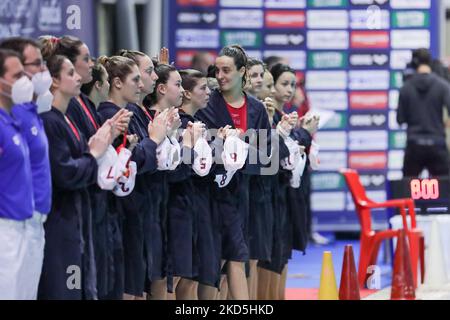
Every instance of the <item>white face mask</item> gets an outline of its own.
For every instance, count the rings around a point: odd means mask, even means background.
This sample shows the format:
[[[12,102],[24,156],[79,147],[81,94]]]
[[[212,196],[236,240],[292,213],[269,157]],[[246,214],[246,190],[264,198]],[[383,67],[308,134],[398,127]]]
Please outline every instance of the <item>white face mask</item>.
[[[11,98],[13,103],[17,105],[17,104],[21,104],[32,101],[34,89],[33,84],[28,77],[24,75],[19,79],[12,85],[3,79],[0,78],[0,82],[11,86],[11,95],[2,92],[2,94]]]
[[[37,97],[36,103],[38,107],[37,112],[40,114],[51,110],[53,99],[54,98],[50,91],[48,89],[47,91]]]
[[[32,82],[34,86],[34,92],[38,95],[40,95],[44,93],[50,89],[52,82],[52,78],[49,71],[47,70],[45,71],[34,74],[32,78]]]

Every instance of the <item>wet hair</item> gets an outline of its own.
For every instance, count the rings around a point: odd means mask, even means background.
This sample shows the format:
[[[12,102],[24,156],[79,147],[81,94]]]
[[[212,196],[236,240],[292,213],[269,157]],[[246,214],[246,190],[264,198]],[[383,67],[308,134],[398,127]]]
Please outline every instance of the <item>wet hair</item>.
[[[26,47],[30,45],[36,48],[40,49],[40,44],[36,41],[34,39],[22,37],[12,37],[4,40],[0,43],[0,48],[3,49],[9,49],[14,51],[18,53],[20,57],[21,62],[23,63],[25,62],[25,58],[23,54]]]
[[[46,35],[38,38],[41,45],[41,50],[44,60],[48,60],[52,55],[62,55],[66,57],[73,63],[75,63],[77,58],[80,54],[80,48],[84,43],[79,39],[75,37],[71,36],[64,36],[60,38],[52,36]]]
[[[208,65],[207,73],[207,77],[210,78],[215,78],[215,75],[216,69],[215,65],[210,65],[209,67]]]
[[[188,91],[192,91],[197,84],[199,80],[206,77],[203,73],[197,70],[193,69],[185,69],[187,70],[183,70],[179,71],[180,75],[182,79],[182,85],[184,89]]]
[[[60,78],[60,73],[62,69],[63,64],[68,58],[62,55],[52,55],[47,61],[47,67],[52,77],[56,78]]]
[[[20,56],[16,51],[8,49],[0,49],[0,77],[3,77],[5,73],[7,70],[5,64],[6,60],[11,57],[15,57],[19,59],[19,61],[21,57]]]
[[[139,51],[133,50],[122,49],[118,51],[116,55],[128,58],[132,60],[139,66],[139,61],[140,57],[144,57],[147,55],[144,53]]]
[[[262,66],[264,70],[266,69],[265,64],[261,61],[255,58],[249,58],[247,64],[247,70],[250,70],[253,66],[260,65]]]
[[[411,66],[415,69],[416,69],[421,65],[426,65],[431,66],[432,64],[432,58],[431,54],[429,50],[424,48],[420,48],[412,51],[412,57]]]
[[[270,56],[265,58],[264,58],[263,62],[266,64],[268,69],[270,70],[273,66],[279,63],[284,59],[278,56]]]
[[[245,87],[246,81],[246,77],[248,58],[246,53],[244,49],[239,45],[230,45],[221,49],[218,56],[221,57],[221,56],[225,56],[233,58],[235,66],[236,66],[237,70],[239,70],[243,67],[246,69],[242,78],[242,87]]]
[[[274,81],[275,85],[278,79],[283,73],[288,72],[292,73],[292,74],[296,75],[294,70],[289,66],[285,64],[277,63],[279,64],[275,64],[270,70],[271,73],[274,79]]]
[[[171,73],[177,71],[177,69],[172,65],[156,63],[155,68],[155,73],[157,74],[158,78],[158,79],[155,84],[155,90],[150,94],[146,96],[143,103],[145,107],[150,107],[156,104],[158,95],[157,88],[160,84],[167,84],[168,81]]]
[[[108,73],[103,65],[97,62],[93,65],[92,72],[92,80],[88,83],[86,83],[81,86],[81,90],[84,94],[89,95],[92,91],[96,82],[101,82],[99,83],[103,84],[103,76],[105,73],[108,79]]]
[[[114,78],[118,77],[121,81],[125,81],[126,77],[132,72],[132,68],[138,65],[134,61],[128,58],[120,56],[113,56],[109,57],[105,56],[98,57],[98,62],[105,68],[108,75],[108,80],[111,85]]]

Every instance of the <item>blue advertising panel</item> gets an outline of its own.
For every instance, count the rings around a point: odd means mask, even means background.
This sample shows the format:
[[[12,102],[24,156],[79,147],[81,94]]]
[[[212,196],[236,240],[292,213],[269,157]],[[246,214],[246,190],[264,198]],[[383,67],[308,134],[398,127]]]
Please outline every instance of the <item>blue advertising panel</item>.
[[[71,35],[78,37],[86,43],[90,49],[92,54],[96,54],[97,46],[97,30],[95,22],[96,11],[95,8],[95,1],[79,0],[2,0],[0,3],[0,39],[15,36],[24,36],[34,38],[44,35],[52,35],[56,36]]]
[[[223,45],[240,43],[252,57],[259,58],[275,55],[287,58],[294,69],[305,78],[307,91],[312,109],[335,111],[333,118],[316,134],[315,139],[320,146],[320,169],[312,176],[312,206],[319,229],[342,230],[359,228],[353,202],[342,178],[338,173],[339,168],[350,167],[359,171],[370,198],[376,201],[386,200],[387,178],[400,178],[406,139],[404,130],[396,124],[396,112],[399,90],[402,85],[402,71],[410,60],[413,49],[423,47],[431,49],[434,57],[439,57],[439,23],[438,2],[430,0],[215,0],[170,0],[169,5],[168,43],[174,61],[179,68],[189,67],[192,56],[197,50],[217,53]],[[384,211],[374,217],[383,226],[387,221]]]

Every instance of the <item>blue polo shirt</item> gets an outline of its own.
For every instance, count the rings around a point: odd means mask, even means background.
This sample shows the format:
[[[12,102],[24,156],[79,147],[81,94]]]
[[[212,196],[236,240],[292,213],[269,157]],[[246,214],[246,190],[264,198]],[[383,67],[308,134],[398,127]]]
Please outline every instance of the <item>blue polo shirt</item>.
[[[21,133],[20,123],[16,120],[4,110],[0,107],[0,218],[19,220],[26,220],[32,216],[34,207],[33,198],[32,176],[29,155],[29,150],[26,142]]]
[[[35,210],[46,215],[51,209],[51,199],[52,195],[51,174],[49,158],[49,151],[48,140],[43,126],[43,122],[37,112],[37,105],[33,102],[13,106],[12,113],[15,119],[19,120],[23,137],[26,139],[30,154],[30,162],[32,174],[33,192]]]

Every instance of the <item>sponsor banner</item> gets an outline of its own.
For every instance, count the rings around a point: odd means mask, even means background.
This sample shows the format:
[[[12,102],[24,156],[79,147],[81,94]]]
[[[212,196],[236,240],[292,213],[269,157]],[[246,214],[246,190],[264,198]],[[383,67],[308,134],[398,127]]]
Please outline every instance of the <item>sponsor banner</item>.
[[[378,202],[385,202],[387,198],[387,195],[386,190],[368,190],[366,193],[367,197],[373,201]],[[352,199],[351,193],[347,193],[347,205],[346,209],[350,211],[354,211],[355,209],[354,201]],[[385,210],[383,209],[374,209],[377,210]]]
[[[278,56],[284,58],[289,61],[289,64],[293,69],[298,70],[304,70],[306,67],[306,52],[304,51],[292,51],[272,50],[268,50],[264,51],[264,57],[274,56]]]
[[[392,130],[406,130],[407,128],[407,124],[405,124],[399,125],[397,121],[397,112],[396,110],[393,110],[389,111],[389,129]]]
[[[373,52],[369,53],[351,53],[349,60],[350,66],[356,68],[379,67],[385,67],[389,65],[389,55],[385,52]]]
[[[265,34],[264,38],[264,42],[266,46],[272,46],[281,47],[288,46],[292,47],[293,46],[297,47],[301,46],[306,42],[306,38],[304,33],[298,32],[288,31],[290,32],[282,32],[284,33],[276,32],[272,32]]]
[[[380,71],[376,70],[350,70],[349,73],[349,88],[353,90],[385,90],[389,89],[389,71],[381,70]]]
[[[347,71],[308,71],[306,74],[306,88],[310,90],[345,90],[347,87]]]
[[[392,16],[392,26],[395,28],[428,28],[430,24],[430,14],[426,11],[393,11]]]
[[[320,165],[319,166],[319,171],[337,171],[343,168],[347,167],[347,153],[338,151],[330,152],[324,151],[323,153],[322,150],[319,154]]]
[[[311,182],[312,190],[315,191],[325,190],[342,189],[345,187],[345,182],[343,176],[339,173],[331,172],[327,173],[323,173],[315,172],[311,177]]]
[[[253,29],[258,29],[262,28],[264,23],[263,12],[262,10],[248,9],[249,10],[242,9],[238,10],[230,9],[220,10],[219,15],[219,28],[233,28],[242,29],[246,28]]]
[[[388,10],[378,10],[374,15],[374,12],[370,10],[350,10],[350,28],[353,29],[372,30],[389,29],[390,25],[390,14]]]
[[[394,9],[429,9],[431,5],[431,0],[391,0],[391,7]]]
[[[348,58],[348,54],[345,52],[308,52],[308,69],[328,69],[341,68],[339,69],[345,68],[348,66],[347,62]]]
[[[203,26],[215,26],[216,24],[217,18],[217,14],[213,12],[179,12],[177,16],[177,22],[181,24],[188,25],[199,25],[199,24]]]
[[[249,57],[254,58],[260,60],[262,60],[263,59],[262,52],[258,50],[246,50],[246,52],[248,56]]]
[[[387,177],[389,181],[394,180],[399,180],[403,179],[403,172],[400,170],[391,170],[387,172]]]
[[[388,168],[391,170],[401,170],[403,167],[404,154],[404,150],[390,150],[389,153]]]
[[[178,29],[176,32],[176,48],[219,48],[219,31],[214,29],[210,30],[200,29]]]
[[[347,114],[343,112],[336,112],[328,122],[320,129],[323,130],[336,129],[340,129],[342,130],[346,128],[347,124]]]
[[[389,93],[389,108],[391,109],[395,109],[395,111],[398,107],[399,95],[399,90],[390,90]]]
[[[307,32],[307,45],[308,49],[320,49],[343,50],[348,49],[349,45],[349,36],[348,31],[330,31],[315,30]]]
[[[348,110],[348,105],[347,92],[343,91],[309,91],[308,94],[309,102],[312,109],[316,109],[338,110]]]
[[[253,7],[257,7],[261,8],[263,5],[263,0],[248,0],[244,1],[240,0],[220,0],[220,5],[223,7],[244,7],[248,8]]]
[[[407,137],[407,135],[405,131],[397,131],[393,132],[390,132],[389,135],[389,145],[390,149],[405,149],[406,145]]]
[[[307,24],[308,28],[315,29],[348,29],[348,12],[344,10],[307,10]]]
[[[348,5],[348,0],[308,0],[308,6],[311,7],[315,8],[330,7],[344,7]]]
[[[349,131],[349,150],[355,151],[384,150],[388,150],[388,138],[387,131],[381,130],[373,130],[369,131]]]
[[[365,92],[350,92],[350,108],[353,109],[361,109],[359,110],[366,109],[387,109],[388,101],[388,97],[387,92],[383,91],[377,91]]]
[[[198,52],[195,50],[178,50],[176,56],[176,66],[179,68],[190,68],[192,64],[192,60],[193,56]],[[208,51],[213,55],[211,56],[216,56],[216,52],[214,51]]]
[[[350,0],[350,4],[357,6],[361,6],[378,5],[380,6],[388,4],[389,0]]]
[[[260,47],[262,43],[262,37],[261,32],[257,31],[221,31],[221,45],[222,47],[234,44],[239,44],[245,48],[256,47]]]
[[[265,7],[268,8],[305,8],[306,6],[306,0],[265,0]]]
[[[268,28],[304,28],[305,26],[306,19],[304,11],[280,10],[270,10],[265,12],[265,26]]]
[[[311,202],[312,210],[317,211],[342,211],[345,209],[346,193],[344,192],[312,192],[311,197]]]
[[[349,167],[353,169],[360,170],[382,170],[386,168],[387,162],[387,156],[385,152],[378,151],[376,152],[349,152]]]
[[[426,48],[430,48],[431,42],[430,30],[391,30],[391,47],[394,49],[409,49]]]
[[[382,172],[370,172],[362,171],[364,172],[359,172],[360,180],[363,186],[367,189],[378,189],[385,188],[386,184],[386,177],[384,173]]]
[[[411,62],[412,58],[412,51],[410,50],[392,50],[391,53],[391,64],[390,62],[391,69],[398,69],[402,70],[406,69],[407,64]]]
[[[315,135],[315,140],[319,145],[321,150],[329,151],[330,150],[336,150],[341,151],[346,150],[347,144],[347,131],[318,131]]]
[[[394,71],[392,72],[391,73],[391,78],[390,76],[391,87],[397,89],[398,89],[402,88],[403,84],[403,73],[400,71]]]
[[[364,113],[354,113],[349,116],[349,124],[351,129],[386,129],[388,121],[387,115],[383,113],[366,112]]]
[[[193,7],[191,6],[202,7],[215,7],[217,4],[217,0],[177,0],[177,4],[180,6],[186,6]]]
[[[352,31],[351,34],[350,44],[351,48],[360,49],[389,49],[389,31]]]

